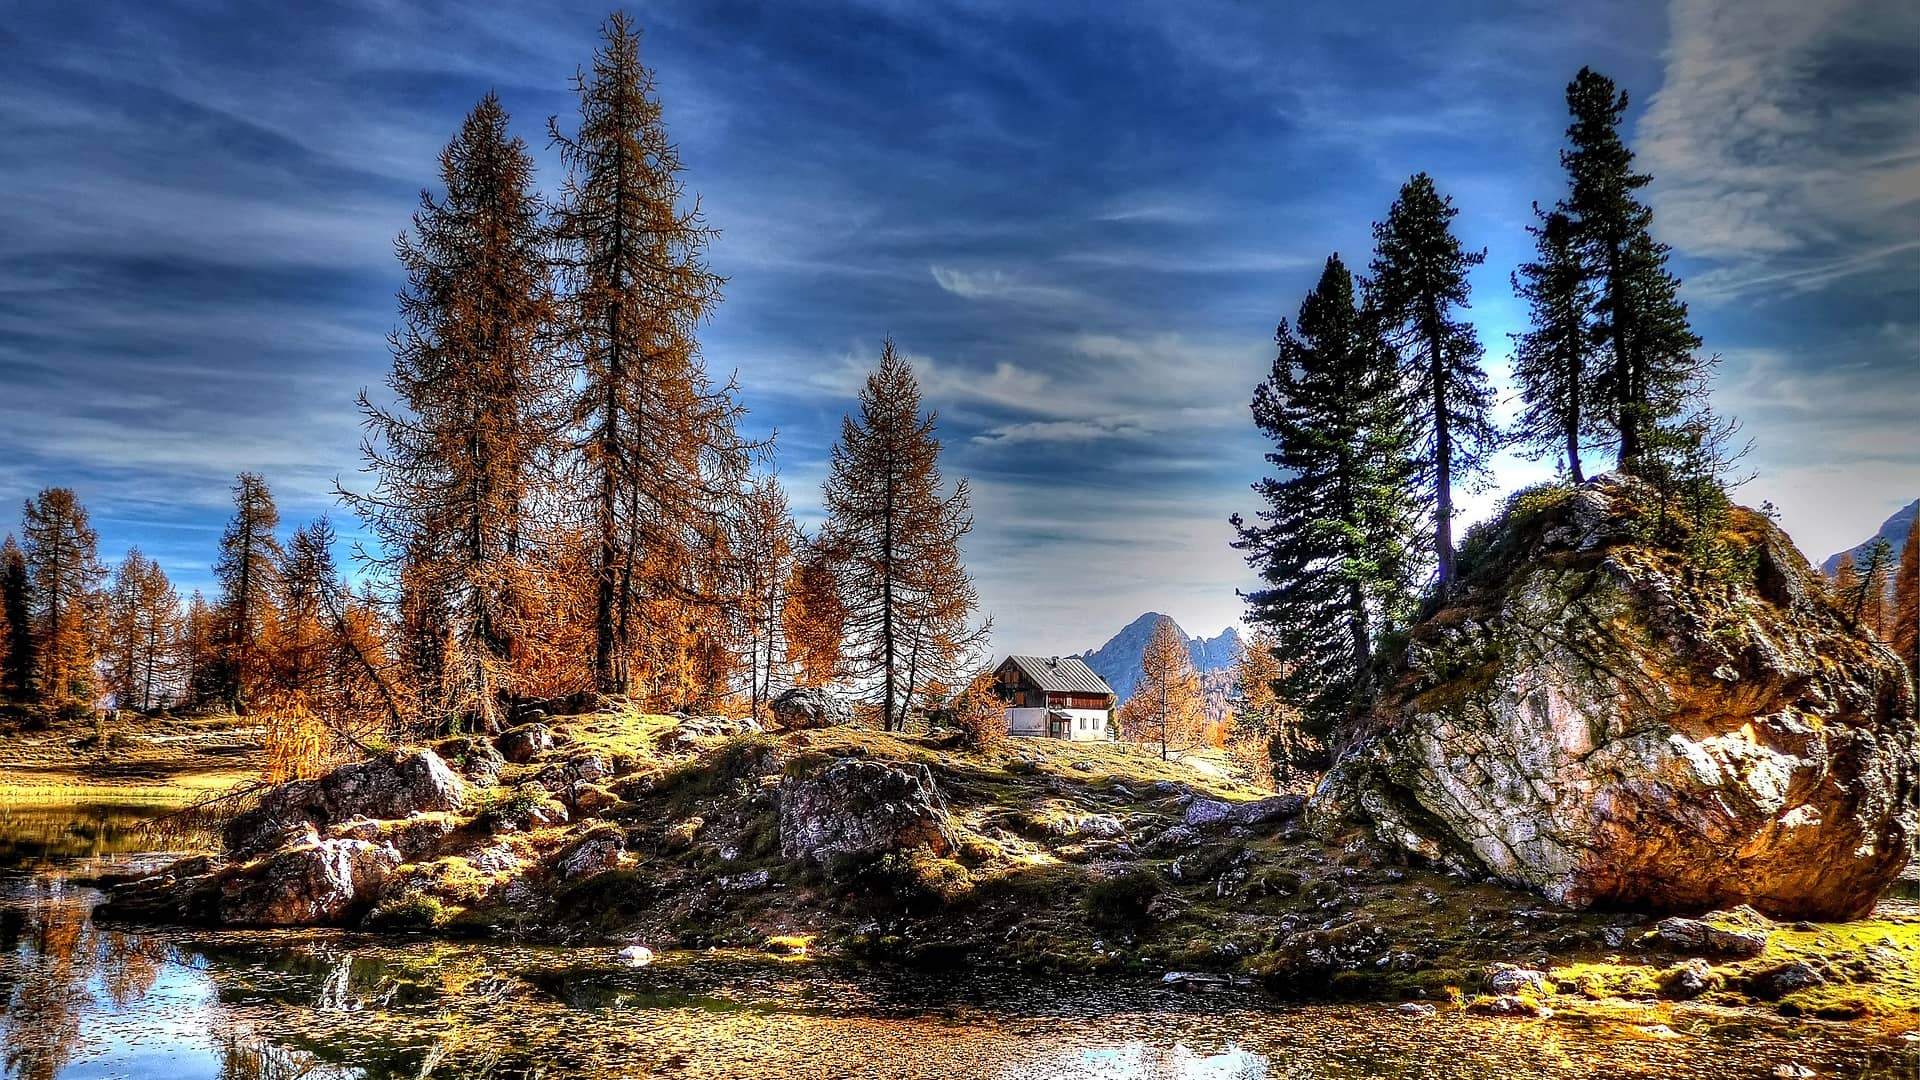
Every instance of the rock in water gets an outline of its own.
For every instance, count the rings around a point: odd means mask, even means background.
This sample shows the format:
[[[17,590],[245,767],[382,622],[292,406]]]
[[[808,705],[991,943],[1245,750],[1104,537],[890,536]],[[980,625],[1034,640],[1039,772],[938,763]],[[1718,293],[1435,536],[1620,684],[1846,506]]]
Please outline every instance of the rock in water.
[[[784,857],[824,863],[837,857],[862,857],[926,845],[936,855],[948,855],[956,846],[943,801],[936,789],[926,764],[900,764],[839,757],[813,772],[783,777],[779,790],[780,841]]]
[[[816,687],[795,687],[780,694],[768,706],[776,727],[792,730],[822,728],[843,725],[850,721],[851,714],[845,702],[825,689]]]
[[[341,767],[318,779],[286,783],[263,794],[257,807],[234,818],[227,826],[224,839],[229,852],[237,855],[254,854],[280,845],[292,834],[354,818],[401,819],[417,811],[458,810],[465,802],[466,784],[431,750],[394,751]]]
[[[1862,917],[1906,863],[1915,833],[1916,740],[1912,686],[1898,658],[1854,631],[1820,590],[1805,559],[1770,519],[1733,508],[1711,559],[1650,543],[1652,493],[1639,483],[1604,476],[1581,487],[1523,492],[1497,521],[1469,536],[1452,602],[1416,626],[1371,716],[1348,742],[1316,799],[1315,816],[1348,813],[1372,825],[1382,839],[1432,860],[1539,890],[1560,903],[1692,912],[1747,903],[1776,918]]]

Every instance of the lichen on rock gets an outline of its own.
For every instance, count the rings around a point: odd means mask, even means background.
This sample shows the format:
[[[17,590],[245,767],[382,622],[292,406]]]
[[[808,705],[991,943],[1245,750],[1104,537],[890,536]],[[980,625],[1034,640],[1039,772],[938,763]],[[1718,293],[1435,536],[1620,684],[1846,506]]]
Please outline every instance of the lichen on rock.
[[[1370,717],[1352,734],[1316,800],[1372,825],[1380,839],[1432,861],[1540,891],[1560,903],[1684,911],[1749,904],[1777,918],[1863,916],[1907,861],[1916,828],[1914,694],[1903,666],[1888,650],[1858,633],[1825,597],[1804,557],[1768,518],[1736,507],[1719,540],[1724,557],[1713,567],[1647,538],[1643,487],[1607,476],[1580,486],[1530,494],[1487,529],[1450,601],[1415,627]]]

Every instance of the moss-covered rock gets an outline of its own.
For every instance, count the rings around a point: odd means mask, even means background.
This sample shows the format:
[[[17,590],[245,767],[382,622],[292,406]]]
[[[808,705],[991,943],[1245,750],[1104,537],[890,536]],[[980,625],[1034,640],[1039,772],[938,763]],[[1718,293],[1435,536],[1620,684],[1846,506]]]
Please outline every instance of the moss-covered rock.
[[[1464,577],[1448,604],[1415,627],[1372,715],[1353,735],[1321,793],[1318,820],[1355,814],[1396,847],[1465,872],[1491,875],[1565,903],[1683,912],[1749,903],[1776,917],[1863,916],[1907,861],[1916,828],[1916,743],[1912,686],[1898,658],[1848,625],[1788,538],[1764,516],[1736,508],[1713,543],[1661,544],[1648,539],[1647,491],[1632,482],[1603,477],[1582,486],[1528,494],[1474,538]]]

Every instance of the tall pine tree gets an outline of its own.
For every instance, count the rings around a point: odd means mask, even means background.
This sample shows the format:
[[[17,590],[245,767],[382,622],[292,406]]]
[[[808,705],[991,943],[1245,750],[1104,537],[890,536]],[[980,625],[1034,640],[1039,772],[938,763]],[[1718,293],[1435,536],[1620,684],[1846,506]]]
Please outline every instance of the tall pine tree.
[[[563,313],[581,370],[572,418],[582,429],[594,558],[594,681],[603,693],[626,693],[632,680],[631,659],[643,631],[644,607],[706,599],[696,559],[716,534],[730,495],[746,481],[752,449],[738,437],[731,387],[713,387],[700,361],[696,330],[719,300],[723,280],[708,269],[703,252],[714,234],[685,188],[679,151],[666,132],[653,72],[638,59],[639,31],[625,14],[614,14],[606,24],[590,70],[575,77],[581,117],[571,136],[550,121],[551,139],[568,171],[556,219],[564,278]]]
[[[213,574],[221,586],[217,651],[219,695],[236,714],[246,715],[250,696],[264,683],[269,674],[261,643],[271,628],[274,612],[273,602],[282,554],[276,535],[280,517],[270,491],[260,474],[240,473],[233,488],[235,511],[222,535]]]
[[[445,726],[467,721],[480,731],[497,729],[501,705],[513,695],[509,660],[529,584],[522,547],[529,542],[536,489],[557,455],[565,373],[549,340],[554,304],[546,260],[547,233],[526,144],[509,133],[509,117],[491,92],[473,109],[441,156],[442,198],[423,191],[411,233],[395,244],[409,279],[399,298],[401,327],[388,338],[394,361],[387,382],[401,405],[397,411],[359,397],[370,436],[362,451],[378,481],[370,495],[346,497],[381,542],[389,581],[405,576],[414,594],[433,598],[451,653],[435,664],[433,674],[451,682],[428,695],[453,715],[431,718]]]
[[[116,571],[107,595],[102,650],[108,690],[113,693],[117,707],[145,712],[176,697],[179,662],[182,614],[179,597],[161,567],[135,547],[129,550]]]
[[[935,433],[936,416],[921,411],[920,391],[911,368],[887,341],[878,368],[868,376],[860,396],[860,416],[845,418],[840,442],[834,447],[823,499],[827,514],[821,549],[834,552],[848,673],[876,688],[881,725],[890,731],[903,724],[917,689],[937,680],[951,687],[973,647],[985,639],[986,629],[970,625],[978,597],[961,561],[959,545],[973,525],[968,484],[963,478],[947,493],[939,465],[941,445]]]
[[[1512,278],[1514,292],[1529,305],[1532,329],[1514,336],[1513,374],[1524,406],[1514,434],[1520,443],[1542,457],[1560,456],[1567,477],[1576,484],[1585,480],[1582,458],[1583,443],[1595,430],[1590,373],[1594,330],[1592,317],[1595,295],[1583,262],[1573,221],[1558,210],[1540,214],[1539,224],[1528,228],[1536,243],[1536,259],[1522,265]]]
[[[1373,225],[1376,253],[1370,268],[1369,297],[1390,341],[1402,352],[1412,420],[1422,433],[1421,464],[1431,491],[1434,553],[1437,567],[1435,592],[1444,598],[1454,576],[1453,491],[1455,483],[1482,472],[1500,440],[1490,415],[1494,397],[1482,364],[1482,350],[1473,326],[1455,315],[1470,304],[1469,272],[1485,260],[1485,251],[1467,252],[1452,233],[1451,225],[1458,212],[1449,198],[1440,195],[1429,175],[1420,172],[1404,185],[1385,220]]]
[[[31,691],[35,670],[30,578],[23,552],[14,536],[9,533],[0,549],[0,627],[4,627],[4,635],[0,637],[0,698],[25,702]]]
[[[1916,677],[1920,680],[1920,519],[1917,519],[1905,538],[1894,580],[1894,592],[1887,636],[1890,643]]]
[[[1319,282],[1301,305],[1297,326],[1280,323],[1273,372],[1255,391],[1252,407],[1256,424],[1275,444],[1265,459],[1280,472],[1253,485],[1265,503],[1253,524],[1234,516],[1238,547],[1265,584],[1246,596],[1250,621],[1271,633],[1276,650],[1289,661],[1285,696],[1300,705],[1314,734],[1326,736],[1368,686],[1376,633],[1411,611],[1409,539],[1414,533],[1412,434],[1399,414],[1398,371],[1371,313],[1356,306],[1353,278],[1337,255],[1329,258]]]
[[[1667,269],[1669,248],[1651,238],[1652,211],[1638,195],[1652,177],[1634,170],[1634,155],[1619,133],[1629,98],[1607,77],[1584,67],[1566,89],[1572,121],[1567,133],[1571,146],[1560,154],[1571,188],[1559,208],[1570,220],[1597,296],[1596,336],[1606,349],[1607,361],[1594,375],[1594,389],[1615,435],[1619,468],[1626,473],[1639,472],[1649,448],[1651,430],[1680,412],[1699,383],[1706,364],[1695,355],[1701,340],[1691,332],[1685,305],[1678,299],[1678,280]]]
[[[30,697],[49,711],[83,710],[92,706],[97,694],[94,620],[99,604],[98,588],[106,573],[97,556],[97,537],[86,511],[69,488],[48,488],[26,504],[23,517],[23,557],[28,576],[35,665]]]

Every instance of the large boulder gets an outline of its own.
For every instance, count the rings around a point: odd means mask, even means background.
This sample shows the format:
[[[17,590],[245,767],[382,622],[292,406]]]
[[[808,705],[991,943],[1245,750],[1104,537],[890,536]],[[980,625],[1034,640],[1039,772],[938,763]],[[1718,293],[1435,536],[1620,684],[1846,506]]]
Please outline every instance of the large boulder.
[[[231,926],[311,926],[344,924],[377,902],[382,887],[403,861],[400,853],[391,846],[358,839],[331,839],[273,854],[255,867],[220,881],[216,911],[219,924]]]
[[[775,726],[789,730],[796,730],[839,726],[850,722],[851,714],[846,702],[825,689],[817,687],[794,687],[777,696],[768,706]]]
[[[419,749],[383,754],[336,769],[323,777],[280,785],[264,794],[255,808],[236,816],[227,826],[224,837],[228,850],[235,855],[254,854],[308,837],[313,831],[354,818],[399,819],[418,811],[460,810],[466,800],[467,786],[433,750]]]
[[[784,777],[779,788],[780,843],[785,857],[823,863],[839,858],[873,856],[889,851],[925,846],[940,856],[950,853],[957,847],[944,804],[927,765],[838,758],[819,768]]]
[[[1463,548],[1461,578],[1449,603],[1416,626],[1371,715],[1347,740],[1311,811],[1322,823],[1357,816],[1387,841],[1425,858],[1535,889],[1564,904],[1695,911],[1746,903],[1777,918],[1843,918],[1863,916],[1907,861],[1915,833],[1916,737],[1912,685],[1899,659],[1853,629],[1820,589],[1805,559],[1767,517],[1735,507],[1711,543],[1655,544],[1647,488],[1604,477],[1583,486],[1527,492]]]

